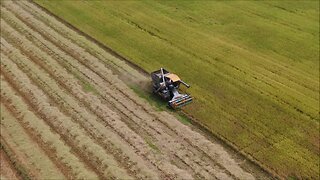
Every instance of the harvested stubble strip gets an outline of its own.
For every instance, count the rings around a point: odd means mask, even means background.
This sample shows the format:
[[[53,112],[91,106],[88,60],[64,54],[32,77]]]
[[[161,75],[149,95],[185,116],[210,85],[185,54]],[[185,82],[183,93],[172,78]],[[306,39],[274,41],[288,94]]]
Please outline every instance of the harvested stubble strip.
[[[154,179],[157,175],[150,170],[153,169],[145,165],[142,159],[137,156],[130,146],[129,146],[116,134],[111,132],[113,131],[105,126],[96,120],[99,118],[87,112],[84,108],[79,106],[76,99],[67,95],[67,94],[63,92],[53,79],[52,79],[45,73],[41,71],[38,67],[29,65],[33,63],[28,63],[24,66],[25,71],[31,73],[34,71],[32,77],[37,74],[45,74],[41,77],[42,81],[42,85],[44,81],[51,86],[45,86],[44,90],[48,92],[48,91],[53,90],[57,95],[53,95],[57,102],[61,104],[61,107],[70,113],[74,120],[80,122],[83,128],[96,139],[100,141],[100,144],[103,144],[105,148],[109,148],[111,153],[121,158],[123,163],[130,165],[129,167],[133,173],[137,173],[138,178],[152,178]],[[20,64],[26,64],[21,59],[27,58],[23,56],[14,48],[8,44],[2,49],[6,52],[13,51],[15,55],[10,57]],[[74,78],[69,74],[65,73],[60,74],[58,70],[57,71],[63,78],[73,82],[74,92],[77,86],[78,90],[82,88],[80,86],[76,81],[72,80]],[[130,134],[130,131],[120,124],[118,129],[122,129],[123,133],[129,137],[134,139],[138,135],[134,134]],[[50,57],[46,57],[43,59],[49,59],[48,63],[52,65],[47,68],[53,70],[62,68],[57,66],[54,62],[53,64],[54,60],[50,61]],[[26,44],[26,41],[21,41],[18,43],[25,46],[23,47],[29,47],[28,52],[31,53],[31,49],[33,50],[37,49],[31,44]],[[8,34],[6,32],[8,29],[14,32],[14,30],[7,26],[5,21],[3,21],[4,34]],[[12,34],[7,37],[16,37]],[[46,54],[39,52],[41,55],[46,56]],[[108,114],[112,114],[111,110]],[[27,69],[28,66],[31,69]]]
[[[148,157],[151,162],[156,163],[155,165],[160,169],[165,172],[172,177],[183,177],[190,178],[190,176],[186,176],[183,172],[164,160],[163,157],[158,157],[151,153],[150,149],[144,142],[140,137],[133,133],[128,138],[128,133],[131,130],[126,130],[125,125],[121,121],[117,123],[111,119],[107,120],[113,125],[111,126],[116,126],[117,130],[121,132],[121,134],[126,135],[127,133],[126,139],[130,139],[133,144],[137,147],[138,152],[143,154]],[[27,48],[26,52],[33,53],[30,51],[37,51],[33,56],[37,56],[41,55],[44,57],[39,61],[45,61],[45,63],[52,64],[45,69],[51,70],[55,69],[54,75],[57,79],[61,81],[71,89],[71,91],[75,91],[75,94],[77,94],[77,97],[82,99],[86,97],[88,99],[90,95],[86,95],[81,91],[78,90],[82,88],[75,82],[71,84],[72,78],[68,73],[64,71],[61,72],[62,68],[52,65],[56,61],[52,59],[46,55],[31,44],[26,44],[26,42],[21,40],[17,40],[19,45],[23,46],[23,48]],[[92,100],[91,98],[90,102],[91,108],[99,114],[103,111],[104,116],[108,117],[111,113],[106,112],[107,108],[101,108],[96,109],[97,105],[93,105],[100,101],[98,100]],[[1,23],[6,34],[6,29],[10,28],[5,25],[5,23]],[[7,35],[11,37],[14,36],[13,34]],[[12,28],[10,32],[15,32]],[[79,93],[80,91],[82,95],[80,97]],[[38,57],[33,59],[39,59]],[[138,139],[141,142],[137,142]],[[52,67],[57,67],[53,69]],[[44,63],[40,62],[38,63]],[[150,150],[145,150],[148,149]]]
[[[18,151],[17,148],[14,148],[13,150],[12,144],[10,147],[10,144],[6,142],[6,139],[10,139],[8,133],[5,131],[1,130],[0,142],[0,148],[6,155],[12,164],[18,175],[21,179],[30,180],[28,179],[39,177],[38,173],[33,169],[30,168],[34,168],[34,166],[30,167],[28,166],[26,161],[24,160],[28,158],[25,157],[25,155]],[[1,124],[1,128],[3,129],[2,126]]]
[[[19,6],[30,13],[36,18],[44,23],[58,32],[63,36],[71,40],[78,45],[83,48],[91,54],[95,56],[104,63],[111,66],[121,73],[130,74],[130,78],[135,81],[147,81],[147,78],[136,70],[123,61],[118,58],[107,52],[96,44],[92,42],[85,37],[81,35],[77,32],[71,29],[61,22],[55,18],[51,16],[37,7],[33,3],[26,1],[15,1]]]
[[[207,171],[212,173],[213,174],[219,174],[218,172],[214,172],[216,171],[211,167],[204,164],[200,168],[197,162],[201,162],[201,159],[195,160],[195,162],[191,163],[193,161],[189,161],[192,160],[189,158],[194,156],[194,155],[189,153],[189,156],[187,155],[188,153],[186,152],[177,153],[177,155],[181,157],[178,158],[181,158],[185,163],[190,165],[195,171],[196,169],[196,173],[200,173],[203,178],[212,176],[208,174],[207,175],[206,171],[201,170],[204,169],[208,169]],[[219,177],[222,178],[226,178],[226,176],[221,173],[220,174]],[[171,139],[170,137],[166,137],[166,139]],[[166,146],[168,147],[171,145],[169,144]],[[172,150],[173,153],[176,150]],[[46,44],[48,45],[48,41]],[[5,22],[4,25],[2,26],[5,26]],[[34,34],[33,32],[32,34]],[[194,159],[193,157],[192,159]],[[8,30],[8,27],[7,28]]]
[[[224,149],[220,144],[214,143],[211,142],[202,135],[197,132],[191,130],[190,127],[186,126],[179,121],[174,121],[175,117],[169,113],[163,112],[159,114],[155,113],[154,114],[161,122],[165,124],[181,136],[193,146],[197,148],[206,154],[210,157],[215,161],[225,168],[233,175],[238,178],[243,179],[254,179],[254,177],[250,174],[244,171],[235,161]]]
[[[30,170],[29,174],[30,173],[36,173],[34,178],[41,179],[49,179],[55,177],[58,179],[64,179],[64,176],[44,152],[37,144],[36,142],[32,140],[23,128],[5,107],[1,104],[1,135],[5,140],[8,145],[13,149],[21,153],[25,156],[24,160],[26,164],[21,164],[26,170]],[[1,80],[1,87],[5,83]]]
[[[23,102],[22,98],[16,95],[14,90],[4,81],[2,81],[1,88],[1,101],[5,101],[5,106],[9,106],[12,111],[16,111],[13,113],[18,116],[17,118],[25,128],[28,132],[33,134],[33,136],[38,138],[45,147],[49,149],[53,152],[56,152],[52,155],[55,157],[56,161],[60,161],[63,167],[67,169],[67,178],[86,179],[96,179],[98,178],[96,174],[89,170],[87,168],[80,159],[71,153],[71,148],[66,145],[60,138],[59,134],[53,133],[48,125],[44,121],[40,119],[32,112],[28,110],[28,106]]]
[[[18,89],[21,94],[29,103],[37,113],[39,113],[48,123],[54,129],[62,136],[66,138],[69,142],[75,148],[77,152],[81,152],[86,161],[91,163],[99,171],[100,175],[106,178],[112,178],[131,179],[131,177],[127,174],[125,170],[121,169],[118,164],[113,157],[106,153],[104,149],[93,142],[86,134],[81,127],[78,126],[78,124],[73,123],[71,119],[67,117],[62,113],[57,108],[50,105],[50,100],[46,97],[44,93],[31,83],[30,79],[14,64],[6,58],[2,58],[1,71],[4,75],[5,79],[16,89]]]
[[[121,84],[119,87],[119,83],[115,83],[116,86],[120,89],[125,89],[125,86],[121,86]],[[108,74],[109,79],[110,77],[109,78],[110,74],[109,75],[110,71],[109,73],[104,72],[100,73],[104,75]],[[100,66],[98,65],[92,65],[91,67],[95,68],[95,71],[97,66],[98,67]],[[61,41],[57,41],[60,42],[65,42],[63,40],[59,40]],[[66,46],[66,45],[63,47],[67,48],[70,46]],[[103,71],[103,69],[99,70],[101,71],[97,71],[98,72]],[[232,173],[235,174],[236,176],[240,174]],[[116,82],[114,81],[112,82],[111,80],[111,83]],[[44,32],[42,31],[42,33],[46,33]],[[70,49],[73,50],[75,49]],[[135,96],[130,96],[133,97]],[[240,169],[239,166],[238,168]],[[242,176],[241,174],[240,176]],[[49,37],[50,39],[50,36]],[[83,60],[84,62],[84,59]],[[113,78],[114,80],[114,77]]]
[[[0,137],[0,160],[1,164],[0,173],[0,179],[6,180],[7,179],[13,179],[18,180],[22,179],[22,176],[18,174],[20,173],[15,166],[14,161],[11,160],[9,156],[10,156],[10,153],[7,152],[4,147],[2,139]]]

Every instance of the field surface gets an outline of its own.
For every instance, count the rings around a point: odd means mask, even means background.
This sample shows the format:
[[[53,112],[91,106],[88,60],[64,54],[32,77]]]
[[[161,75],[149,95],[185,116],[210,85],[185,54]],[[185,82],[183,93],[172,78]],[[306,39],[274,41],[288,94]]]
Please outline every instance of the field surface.
[[[295,177],[315,179],[319,179],[319,1],[200,1],[122,1],[118,2],[102,1],[88,1],[76,3],[72,1],[35,1],[79,29],[122,55],[148,72],[164,67],[180,75],[182,79],[191,84],[192,88],[187,91],[195,97],[195,103],[185,108],[186,112],[215,134],[236,147],[241,152],[250,156],[272,172],[282,177]]]
[[[135,84],[146,82],[150,80],[123,61],[110,54],[102,48],[59,21],[34,4],[28,1],[1,1],[1,150],[0,154],[1,166],[1,179],[139,179],[243,179],[268,178],[265,174],[257,169],[246,164],[245,160],[211,139],[204,134],[181,122],[170,112],[158,111],[145,100],[137,96],[123,81],[123,78]]]

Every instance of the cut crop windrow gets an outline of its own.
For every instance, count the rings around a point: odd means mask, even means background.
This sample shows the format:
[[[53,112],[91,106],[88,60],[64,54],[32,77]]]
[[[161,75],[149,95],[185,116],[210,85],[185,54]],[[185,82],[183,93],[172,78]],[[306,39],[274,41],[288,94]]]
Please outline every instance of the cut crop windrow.
[[[66,138],[78,152],[81,152],[84,158],[99,171],[100,175],[104,177],[114,178],[117,177],[127,178],[130,179],[126,172],[119,168],[115,160],[109,155],[99,146],[93,143],[92,139],[88,138],[80,127],[63,114],[55,107],[51,106],[48,99],[40,89],[32,84],[28,77],[18,69],[16,65],[6,58],[2,58],[1,71],[8,82],[15,88],[19,90],[19,92],[34,110],[53,127],[62,136]]]
[[[14,163],[14,160],[11,160],[9,156],[10,156],[10,153],[7,151],[2,143],[2,138],[0,138],[1,143],[0,144],[0,159],[1,165],[0,178],[3,179],[13,179],[20,180],[22,179],[22,175],[20,175],[21,172],[16,169],[18,169]],[[27,179],[27,177],[24,178]]]
[[[3,151],[8,158],[8,159],[17,173],[17,177],[18,175],[20,179],[30,180],[30,179],[35,177],[35,173],[34,175],[30,170],[25,167],[27,167],[23,161],[21,161],[20,153],[16,153],[18,152],[16,150],[11,148],[10,146],[6,141],[7,138],[9,137],[6,132],[1,132],[2,134],[0,138],[0,147],[1,151]]]
[[[64,176],[57,167],[46,154],[36,142],[28,134],[6,108],[1,104],[1,136],[4,136],[8,145],[17,152],[15,154],[21,154],[20,158],[16,157],[20,160],[22,167],[28,170],[28,175],[30,172],[30,178],[34,172],[34,178],[45,179],[55,176],[60,179],[64,179]]]
[[[0,136],[1,144],[0,144],[2,151],[3,149],[8,156],[10,160],[13,164],[19,175],[25,179],[29,179],[27,180],[33,179],[41,177],[34,166],[30,166],[27,161],[27,157],[23,152],[19,151],[17,145],[12,142],[10,135],[7,133],[5,128],[1,125],[0,127],[1,133],[1,138]],[[2,117],[4,115],[1,115],[1,119]]]
[[[71,153],[71,149],[62,142],[60,136],[56,134],[51,131],[49,126],[36,116],[33,112],[29,111],[27,106],[20,97],[14,94],[14,90],[4,81],[2,81],[1,88],[1,101],[3,101],[5,105],[13,114],[16,118],[30,134],[33,134],[33,137],[39,140],[41,142],[37,144],[41,144],[51,153],[49,153],[58,163],[61,167],[60,170],[64,171],[67,178],[88,179],[96,179],[98,178],[94,173],[89,171],[86,166],[82,163],[80,159]]]

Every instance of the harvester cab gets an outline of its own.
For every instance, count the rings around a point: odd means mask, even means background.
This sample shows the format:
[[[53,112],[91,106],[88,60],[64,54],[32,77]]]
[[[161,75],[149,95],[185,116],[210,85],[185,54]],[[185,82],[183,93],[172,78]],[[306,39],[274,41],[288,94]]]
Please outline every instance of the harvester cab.
[[[187,83],[183,82],[176,74],[171,73],[166,70],[162,68],[159,70],[155,71],[151,73],[151,77],[153,82],[153,92],[158,95],[164,99],[168,101],[168,104],[171,108],[176,109],[186,105],[192,102],[192,98],[190,95],[186,94],[182,94],[178,91],[181,84],[185,85],[188,89],[190,87]]]

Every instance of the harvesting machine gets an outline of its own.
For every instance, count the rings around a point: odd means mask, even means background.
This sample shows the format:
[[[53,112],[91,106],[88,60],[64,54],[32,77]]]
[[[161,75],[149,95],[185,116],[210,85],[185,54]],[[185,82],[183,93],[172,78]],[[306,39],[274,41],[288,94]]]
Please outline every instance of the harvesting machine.
[[[161,97],[166,100],[168,100],[168,104],[171,108],[175,109],[179,108],[188,104],[193,100],[191,96],[187,94],[182,94],[178,92],[180,84],[184,84],[188,89],[190,86],[179,78],[176,74],[171,73],[166,70],[162,68],[160,68],[160,70],[155,71],[151,73],[151,77],[153,82],[153,92]]]

